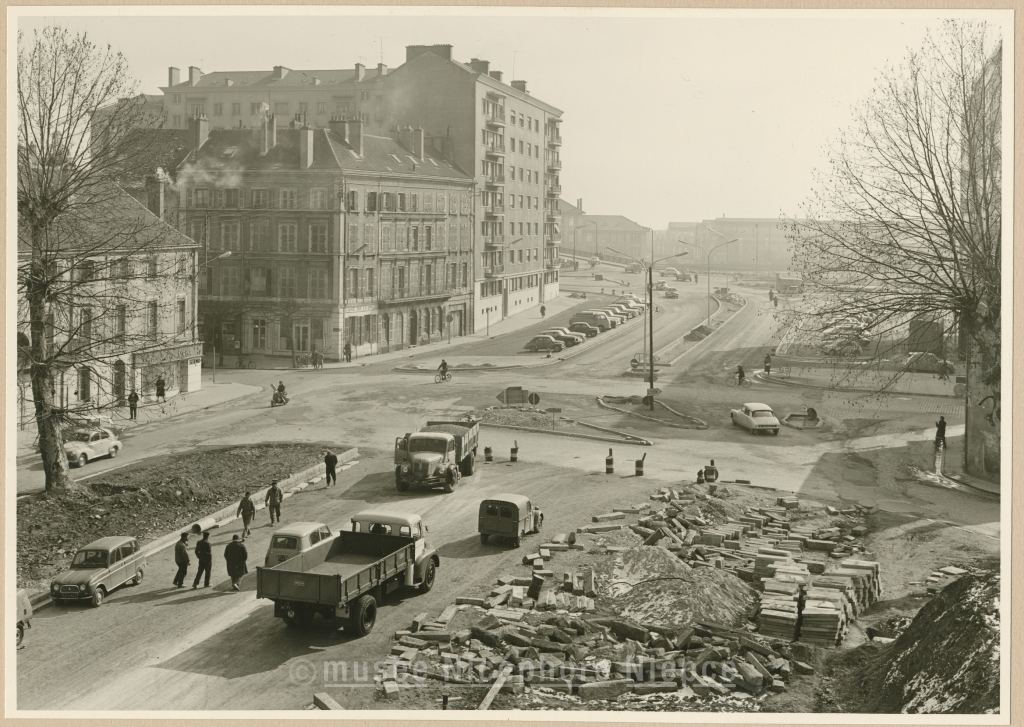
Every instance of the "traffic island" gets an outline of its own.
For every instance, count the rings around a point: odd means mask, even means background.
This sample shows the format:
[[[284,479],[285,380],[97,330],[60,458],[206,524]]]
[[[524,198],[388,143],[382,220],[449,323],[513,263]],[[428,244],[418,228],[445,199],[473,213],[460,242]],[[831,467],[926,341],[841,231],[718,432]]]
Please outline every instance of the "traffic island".
[[[617,443],[651,445],[648,440],[625,432],[595,425],[559,415],[555,412],[521,406],[511,407],[490,407],[474,412],[472,416],[480,421],[481,426],[518,430],[556,436],[572,437]]]
[[[698,418],[689,416],[667,405],[656,398],[655,405],[668,412],[671,418],[656,417],[649,413],[644,414],[624,408],[625,405],[648,408],[643,401],[644,397],[636,396],[627,397],[609,396],[595,398],[598,406],[630,416],[666,426],[684,429],[705,429],[709,427],[708,423]]]

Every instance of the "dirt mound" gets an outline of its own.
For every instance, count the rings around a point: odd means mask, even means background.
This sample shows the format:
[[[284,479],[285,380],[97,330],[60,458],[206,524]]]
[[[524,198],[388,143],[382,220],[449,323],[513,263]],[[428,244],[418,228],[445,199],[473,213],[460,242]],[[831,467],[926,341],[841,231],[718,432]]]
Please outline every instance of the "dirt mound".
[[[524,410],[516,408],[490,408],[474,412],[473,417],[485,423],[536,428],[552,430],[553,415],[542,411],[530,410]],[[554,428],[561,430],[578,430],[579,428],[575,421],[564,419],[560,417],[554,417]]]
[[[713,331],[705,325],[701,324],[688,332],[683,338],[686,341],[700,341],[710,334]]]
[[[964,576],[948,586],[920,610],[908,628],[892,644],[882,647],[869,643],[844,656],[834,667],[835,672],[847,671],[842,681],[856,687],[842,697],[849,708],[866,712],[924,714],[965,714],[998,713],[1000,698],[1000,622],[999,611],[1000,579],[997,573]]]
[[[754,602],[755,592],[731,572],[710,568],[691,568],[664,547],[639,547],[627,549],[598,568],[600,589],[621,615],[639,621],[684,624],[707,620],[729,625],[740,625]]]

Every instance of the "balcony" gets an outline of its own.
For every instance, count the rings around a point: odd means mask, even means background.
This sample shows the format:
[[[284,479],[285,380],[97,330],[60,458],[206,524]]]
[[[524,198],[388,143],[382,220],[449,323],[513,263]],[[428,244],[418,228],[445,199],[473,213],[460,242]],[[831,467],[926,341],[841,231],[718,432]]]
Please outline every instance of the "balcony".
[[[505,213],[505,208],[503,204],[482,204],[482,210],[485,215],[489,217],[494,217],[503,216]]]
[[[545,233],[544,237],[544,241],[545,245],[554,246],[560,245],[562,241],[559,237],[549,233]]]
[[[410,302],[441,299],[446,299],[451,297],[451,292],[440,289],[440,287],[428,286],[406,286],[404,287],[380,292],[379,297],[379,303],[389,303]]]
[[[546,210],[545,215],[545,221],[548,223],[558,223],[561,218],[560,210]]]
[[[504,127],[506,122],[504,108],[499,108],[501,109],[483,112],[485,122],[489,125]]]
[[[505,184],[505,178],[503,174],[484,174],[482,176],[485,185],[492,186],[500,186]]]
[[[562,189],[560,185],[555,184],[553,185],[547,185],[546,190],[546,195],[553,197],[558,197],[561,193]]]
[[[485,247],[498,248],[505,244],[505,235],[497,235],[485,236],[487,235],[481,237]]]
[[[550,259],[546,261],[546,270],[556,270],[560,268],[562,264],[562,260],[557,258],[555,259]]]
[[[484,267],[483,269],[485,278],[492,278],[500,276],[504,273],[504,265],[492,265],[494,266]]]
[[[562,143],[562,139],[560,134],[548,134],[546,138],[548,145],[552,147],[559,147]]]
[[[555,171],[563,169],[561,163],[559,159],[550,159],[546,161],[547,169]]]
[[[504,157],[505,153],[505,148],[503,144],[485,144],[485,154],[490,157]]]

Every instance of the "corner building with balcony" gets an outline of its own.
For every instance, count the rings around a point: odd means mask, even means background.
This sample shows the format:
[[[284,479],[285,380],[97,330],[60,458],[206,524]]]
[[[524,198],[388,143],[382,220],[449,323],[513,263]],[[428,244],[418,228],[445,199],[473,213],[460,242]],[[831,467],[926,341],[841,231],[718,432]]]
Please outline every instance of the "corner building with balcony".
[[[354,356],[371,355],[463,335],[472,328],[473,180],[426,145],[422,130],[401,129],[395,138],[367,135],[360,120],[332,119],[327,128],[278,129],[275,116],[266,114],[257,130],[209,130],[205,117],[191,119],[195,151],[178,167],[179,218],[200,244],[200,263],[207,266],[199,281],[199,311],[207,355],[215,345],[225,365],[234,365],[234,355],[282,356],[319,350],[329,359],[340,360],[348,343]]]
[[[561,234],[558,199],[561,189],[559,184],[562,111],[528,94],[526,81],[503,82],[501,71],[490,71],[488,61],[473,59],[467,64],[453,60],[451,45],[407,46],[406,62],[383,78],[383,113],[387,126],[422,125],[428,137],[458,167],[471,173],[477,184],[473,208],[476,223],[474,261],[474,331],[483,331],[489,325],[537,306],[558,296]]]

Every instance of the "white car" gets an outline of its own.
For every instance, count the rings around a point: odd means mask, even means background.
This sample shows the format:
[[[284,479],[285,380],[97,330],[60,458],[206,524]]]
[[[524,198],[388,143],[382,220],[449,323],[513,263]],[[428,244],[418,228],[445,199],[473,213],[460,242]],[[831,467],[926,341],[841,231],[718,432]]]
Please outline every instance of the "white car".
[[[674,268],[670,267],[664,269],[660,271],[660,277],[674,277],[678,275],[678,271]]]
[[[115,458],[123,445],[111,431],[99,428],[87,429],[82,428],[64,431],[64,449],[69,462],[81,467],[93,459],[100,457],[106,457]]]
[[[762,403],[745,403],[740,408],[731,410],[731,420],[734,425],[745,427],[753,434],[770,431],[775,435],[779,435],[780,423],[769,406]]]

